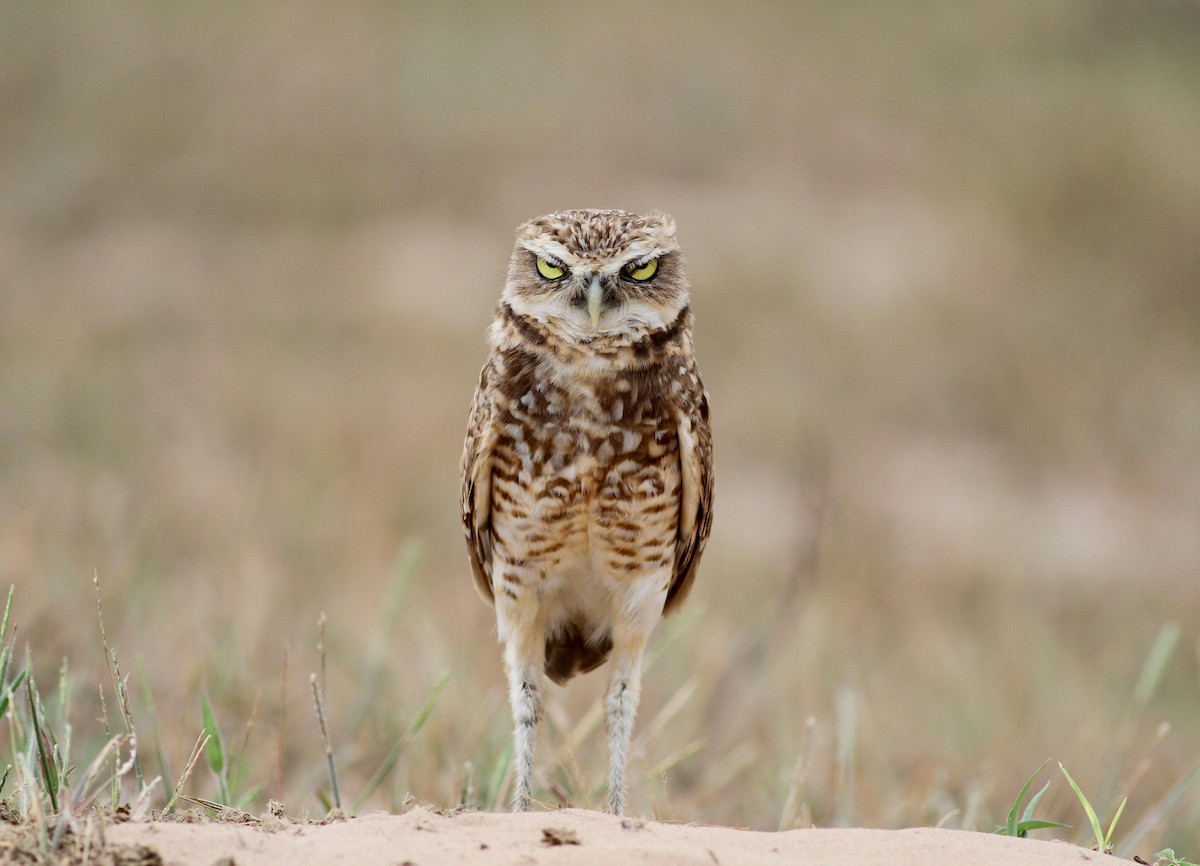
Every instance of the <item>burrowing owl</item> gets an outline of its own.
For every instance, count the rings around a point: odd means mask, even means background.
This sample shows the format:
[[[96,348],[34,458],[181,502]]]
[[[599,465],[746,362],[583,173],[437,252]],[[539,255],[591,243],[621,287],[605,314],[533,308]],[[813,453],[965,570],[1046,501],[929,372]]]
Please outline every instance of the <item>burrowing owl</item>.
[[[608,807],[616,814],[624,812],[626,760],[640,692],[640,658],[659,617],[677,610],[688,596],[711,525],[713,476],[708,402],[693,354],[689,293],[672,218],[654,211],[644,216],[614,210],[572,210],[539,217],[521,225],[490,337],[491,351],[474,397],[461,467],[463,521],[478,592],[495,608],[505,659],[514,720],[515,810],[529,809],[536,730],[541,710],[543,671],[558,684],[613,659],[605,702],[610,751]]]

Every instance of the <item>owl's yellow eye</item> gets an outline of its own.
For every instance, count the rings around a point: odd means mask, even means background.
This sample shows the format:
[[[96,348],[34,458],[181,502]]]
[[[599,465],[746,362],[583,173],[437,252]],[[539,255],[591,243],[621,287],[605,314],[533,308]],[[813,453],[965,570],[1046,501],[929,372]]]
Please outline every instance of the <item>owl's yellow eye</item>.
[[[638,266],[636,265],[630,265],[625,268],[625,274],[635,281],[645,281],[650,279],[656,274],[658,267],[658,259],[652,259]]]
[[[536,267],[539,274],[544,278],[548,280],[555,280],[561,278],[565,272],[564,268],[557,266],[542,258],[538,257],[536,261]]]

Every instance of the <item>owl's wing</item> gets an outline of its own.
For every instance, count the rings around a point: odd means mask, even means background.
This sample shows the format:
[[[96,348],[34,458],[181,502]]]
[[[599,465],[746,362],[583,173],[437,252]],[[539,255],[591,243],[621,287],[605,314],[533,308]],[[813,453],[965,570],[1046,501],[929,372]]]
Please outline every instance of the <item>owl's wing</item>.
[[[690,592],[698,565],[709,535],[712,521],[713,477],[712,440],[707,393],[698,387],[698,399],[687,402],[677,415],[677,423],[681,476],[681,497],[674,573],[664,607],[664,615],[669,615],[680,608]]]
[[[482,370],[479,384],[473,399],[465,444],[460,466],[462,478],[461,499],[463,525],[476,588],[482,598],[490,604],[494,601],[491,579],[492,547],[491,498],[492,473],[496,438],[496,415],[491,397],[490,378],[493,372],[493,364],[489,361]]]

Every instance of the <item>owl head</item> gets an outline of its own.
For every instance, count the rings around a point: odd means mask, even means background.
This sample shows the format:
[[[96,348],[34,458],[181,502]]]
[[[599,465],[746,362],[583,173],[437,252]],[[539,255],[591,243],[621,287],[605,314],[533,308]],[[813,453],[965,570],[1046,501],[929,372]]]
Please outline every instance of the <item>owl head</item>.
[[[519,227],[502,300],[517,313],[537,320],[566,342],[584,345],[636,341],[651,333],[670,327],[689,303],[687,284],[672,217],[653,211],[645,215],[616,210],[579,209],[559,212],[532,219]]]

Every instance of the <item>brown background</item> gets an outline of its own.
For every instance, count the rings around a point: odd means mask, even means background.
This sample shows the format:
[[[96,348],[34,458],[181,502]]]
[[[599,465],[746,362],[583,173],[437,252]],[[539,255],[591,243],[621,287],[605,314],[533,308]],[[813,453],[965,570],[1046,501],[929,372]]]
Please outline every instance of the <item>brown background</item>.
[[[318,665],[316,617],[326,611],[331,730],[347,799],[354,799],[444,674],[451,676],[430,721],[367,805],[396,809],[408,793],[438,805],[495,803],[509,725],[491,616],[472,591],[457,516],[457,463],[466,413],[516,224],[563,207],[661,208],[675,215],[693,279],[698,353],[712,396],[719,461],[715,532],[691,603],[659,632],[639,723],[633,807],[662,817],[753,825],[995,826],[1025,779],[1047,756],[1062,760],[1105,815],[1131,790],[1123,828],[1192,854],[1200,845],[1200,793],[1170,790],[1200,758],[1200,12],[1191,2],[943,3],[285,4],[5,3],[0,11],[0,582],[15,584],[18,631],[46,695],[67,655],[75,752],[86,762],[103,736],[96,685],[105,679],[91,581],[102,581],[108,636],[130,678],[148,773],[178,777],[209,694],[230,744],[250,730],[237,789],[258,810],[269,795],[310,810],[328,784],[307,679]],[[540,752],[542,798],[595,806],[604,775],[595,675],[557,694]],[[1148,700],[1136,686],[1156,634],[1180,635]],[[1041,810],[1087,833],[1074,796],[1058,777]],[[214,797],[211,773],[199,769],[189,790]]]

